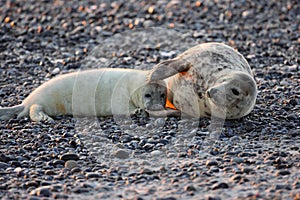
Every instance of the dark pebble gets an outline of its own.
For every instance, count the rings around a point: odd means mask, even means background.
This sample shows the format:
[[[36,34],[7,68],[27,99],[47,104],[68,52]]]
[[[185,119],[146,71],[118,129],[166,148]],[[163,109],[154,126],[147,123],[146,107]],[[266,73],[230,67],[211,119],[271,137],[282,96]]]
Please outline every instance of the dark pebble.
[[[226,183],[222,182],[220,183],[216,183],[213,185],[212,185],[211,189],[212,187],[212,190],[220,189],[224,189],[229,188],[229,185]]]
[[[58,158],[64,161],[73,160],[79,160],[79,156],[77,154],[73,153],[66,153],[62,155]]]
[[[290,185],[284,184],[276,184],[275,186],[275,190],[283,190],[281,189],[286,190],[291,190],[292,189]]]
[[[88,173],[87,172],[85,176],[87,179],[96,178],[100,178],[101,176],[99,173],[89,172]]]
[[[207,161],[206,162],[206,166],[217,166],[218,165],[218,161],[214,160],[209,160]]]
[[[0,162],[0,169],[5,169],[9,167],[10,167],[10,165],[6,163],[2,162]]]
[[[287,170],[279,170],[281,171],[277,171],[275,174],[276,176],[280,176],[289,175],[291,174],[291,172]]]
[[[194,185],[188,185],[186,186],[185,186],[184,190],[187,191],[196,191],[197,190]]]

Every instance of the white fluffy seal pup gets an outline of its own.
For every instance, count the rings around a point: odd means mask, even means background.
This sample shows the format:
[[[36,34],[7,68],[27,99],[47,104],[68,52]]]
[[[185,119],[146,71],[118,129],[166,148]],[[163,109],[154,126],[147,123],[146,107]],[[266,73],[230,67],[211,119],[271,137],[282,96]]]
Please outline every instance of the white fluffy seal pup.
[[[213,116],[218,118],[227,119],[233,119],[240,118],[250,113],[255,105],[257,94],[257,87],[249,65],[245,58],[238,52],[234,49],[222,43],[204,43],[189,49],[173,59],[164,61],[156,65],[148,77],[150,81],[154,81],[166,79],[168,91],[167,101],[170,108],[177,109],[186,114],[193,117],[209,117]]]
[[[13,118],[16,114],[18,118],[29,116],[32,121],[53,121],[52,117],[60,115],[87,116],[101,116],[124,115],[129,115],[139,108],[147,110],[155,110],[164,109],[166,98],[166,87],[164,81],[146,81],[149,71],[129,69],[103,68],[98,69],[75,72],[59,76],[49,80],[37,88],[18,106],[0,108],[0,119],[5,120]]]

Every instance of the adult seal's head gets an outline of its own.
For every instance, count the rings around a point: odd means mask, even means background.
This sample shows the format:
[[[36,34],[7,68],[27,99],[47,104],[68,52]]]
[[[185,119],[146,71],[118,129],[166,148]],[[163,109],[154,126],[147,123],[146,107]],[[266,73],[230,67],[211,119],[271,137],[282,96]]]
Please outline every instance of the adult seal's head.
[[[151,81],[166,79],[168,90],[168,98],[167,102],[171,103],[173,107],[188,115],[195,117],[208,117],[213,116],[221,118],[233,119],[242,117],[250,113],[255,104],[257,92],[257,88],[249,65],[245,58],[238,52],[234,49],[222,43],[204,43],[191,48],[179,55],[173,59],[164,61],[155,66],[148,78]]]
[[[211,111],[216,113],[211,114],[220,118],[219,113],[225,114],[227,119],[239,118],[250,113],[253,108],[255,104],[255,100],[257,95],[256,85],[253,79],[249,74],[242,72],[232,72],[221,77],[217,80],[215,84],[206,91],[205,97],[205,101],[209,102],[208,106],[209,106]]]

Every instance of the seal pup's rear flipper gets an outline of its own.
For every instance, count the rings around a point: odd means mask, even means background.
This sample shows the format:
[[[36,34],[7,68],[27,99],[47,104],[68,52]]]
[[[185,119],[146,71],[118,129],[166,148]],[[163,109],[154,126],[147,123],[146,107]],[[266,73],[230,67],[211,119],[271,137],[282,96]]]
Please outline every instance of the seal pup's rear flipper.
[[[13,118],[24,110],[25,106],[21,104],[22,105],[18,105],[11,107],[0,107],[0,120],[8,120]]]

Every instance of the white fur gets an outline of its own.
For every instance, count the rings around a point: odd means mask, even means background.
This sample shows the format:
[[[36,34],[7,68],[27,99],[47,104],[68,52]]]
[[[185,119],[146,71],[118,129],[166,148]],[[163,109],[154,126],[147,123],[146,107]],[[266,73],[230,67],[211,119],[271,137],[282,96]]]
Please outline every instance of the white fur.
[[[133,112],[138,108],[145,108],[150,104],[163,104],[161,107],[165,106],[161,99],[152,99],[157,97],[151,96],[150,100],[143,99],[143,92],[148,92],[148,90],[155,90],[161,93],[166,93],[166,89],[163,85],[160,87],[146,81],[148,71],[128,69],[113,69],[103,68],[92,70],[82,71],[61,75],[46,82],[33,91],[23,102],[21,105],[9,108],[0,108],[0,119],[6,119],[11,118],[13,114],[17,114],[18,118],[30,115],[31,120],[36,121],[40,121],[45,120],[52,121],[51,116],[65,115],[84,116],[100,116],[123,115],[128,115]]]

